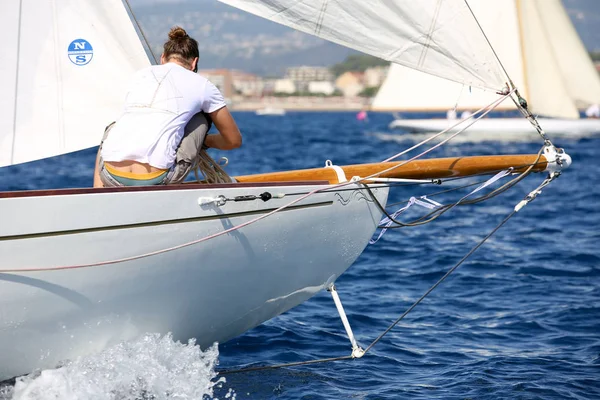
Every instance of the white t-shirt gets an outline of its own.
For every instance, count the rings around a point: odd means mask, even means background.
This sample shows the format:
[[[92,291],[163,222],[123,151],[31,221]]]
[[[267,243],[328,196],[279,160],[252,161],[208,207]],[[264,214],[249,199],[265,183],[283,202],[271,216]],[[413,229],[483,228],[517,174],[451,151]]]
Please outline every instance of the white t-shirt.
[[[169,169],[175,162],[176,150],[184,134],[184,128],[193,115],[201,111],[211,113],[225,106],[225,101],[219,90],[205,78],[175,63],[167,63],[149,67],[139,71],[134,75],[125,101],[124,112],[113,127],[103,145],[101,153],[103,160],[111,162],[130,160],[148,164],[157,168]]]

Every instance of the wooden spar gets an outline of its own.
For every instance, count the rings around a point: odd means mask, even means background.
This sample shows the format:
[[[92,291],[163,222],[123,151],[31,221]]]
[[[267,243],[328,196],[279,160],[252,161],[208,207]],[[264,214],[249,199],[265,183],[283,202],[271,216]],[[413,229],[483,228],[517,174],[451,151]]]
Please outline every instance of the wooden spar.
[[[524,172],[527,167],[535,163],[538,158],[537,154],[517,155],[481,156],[427,159],[411,161],[407,164],[380,175],[379,177],[388,178],[417,179],[431,179],[469,176],[479,174],[494,173],[514,166],[516,172]],[[286,171],[234,177],[239,182],[267,182],[320,180],[335,184],[339,183],[335,169],[328,167],[310,169]],[[341,166],[349,180],[355,176],[366,177],[394,166],[402,164],[404,160],[397,162],[387,162]],[[547,159],[542,155],[533,168],[533,172],[540,172],[545,170],[547,166]]]

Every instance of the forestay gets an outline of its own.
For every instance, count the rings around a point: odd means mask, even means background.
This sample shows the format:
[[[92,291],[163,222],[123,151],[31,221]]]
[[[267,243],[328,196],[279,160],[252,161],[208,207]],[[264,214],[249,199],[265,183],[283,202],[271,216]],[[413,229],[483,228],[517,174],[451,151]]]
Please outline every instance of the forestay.
[[[258,0],[218,0],[227,4],[292,28],[365,53],[424,72],[468,85],[498,91],[504,88],[507,80],[502,70],[471,12],[464,0]]]
[[[127,87],[127,81],[134,71],[151,64],[121,0],[57,0],[49,1],[27,0],[1,0],[0,5],[0,30],[3,38],[0,48],[4,59],[0,66],[0,87],[2,91],[0,98],[0,167],[52,156],[99,145],[105,126],[118,117]]]

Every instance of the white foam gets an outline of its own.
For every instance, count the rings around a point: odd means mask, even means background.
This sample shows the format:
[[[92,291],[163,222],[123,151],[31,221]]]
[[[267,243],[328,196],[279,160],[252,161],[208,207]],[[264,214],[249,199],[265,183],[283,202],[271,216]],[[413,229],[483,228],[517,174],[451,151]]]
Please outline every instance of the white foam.
[[[0,399],[26,400],[59,399],[63,400],[150,399],[156,400],[177,398],[186,399],[194,399],[213,398],[215,387],[221,387],[225,382],[224,378],[216,379],[215,367],[218,361],[218,349],[216,344],[204,351],[192,340],[185,344],[173,341],[171,335],[148,334],[138,339],[125,342],[97,354],[76,359],[59,368],[35,373],[25,377],[18,378],[14,387],[9,387],[0,392]],[[230,389],[225,398],[235,398],[235,393]]]

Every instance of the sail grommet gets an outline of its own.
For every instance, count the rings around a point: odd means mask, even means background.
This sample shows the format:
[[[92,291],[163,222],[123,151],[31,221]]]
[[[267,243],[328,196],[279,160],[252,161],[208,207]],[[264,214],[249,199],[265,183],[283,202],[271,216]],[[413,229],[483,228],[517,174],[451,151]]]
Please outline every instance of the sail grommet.
[[[336,173],[338,179],[338,183],[343,183],[348,181],[345,174],[344,170],[340,167],[336,165],[333,165],[332,161],[330,160],[326,160],[325,164],[325,168],[332,168]]]

